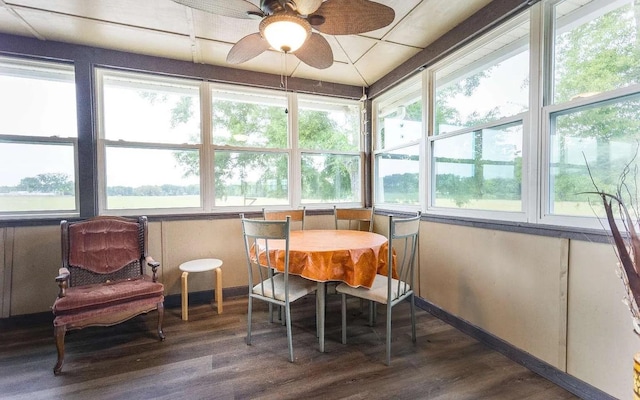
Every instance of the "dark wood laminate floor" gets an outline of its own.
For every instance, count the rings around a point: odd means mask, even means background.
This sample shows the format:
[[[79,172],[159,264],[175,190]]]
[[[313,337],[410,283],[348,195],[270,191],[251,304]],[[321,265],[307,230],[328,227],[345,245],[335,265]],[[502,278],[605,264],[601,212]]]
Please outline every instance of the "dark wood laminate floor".
[[[380,310],[376,328],[368,327],[365,315],[359,314],[359,303],[356,299],[350,305],[348,345],[340,344],[339,297],[330,298],[326,328],[326,353],[319,353],[315,332],[314,296],[310,296],[292,305],[295,363],[288,362],[285,328],[278,323],[270,324],[267,317],[267,306],[261,302],[254,302],[253,345],[245,345],[247,298],[225,299],[224,314],[220,315],[209,305],[191,306],[188,323],[180,320],[180,308],[165,311],[165,342],[158,342],[154,328],[157,314],[151,313],[113,327],[93,328],[69,332],[66,339],[66,356],[63,374],[57,377],[51,372],[57,356],[49,323],[23,324],[13,322],[0,325],[0,399],[358,399],[575,399],[573,395],[421,310],[417,309],[417,344],[411,342],[408,303],[395,307],[391,367],[384,366],[384,310]]]

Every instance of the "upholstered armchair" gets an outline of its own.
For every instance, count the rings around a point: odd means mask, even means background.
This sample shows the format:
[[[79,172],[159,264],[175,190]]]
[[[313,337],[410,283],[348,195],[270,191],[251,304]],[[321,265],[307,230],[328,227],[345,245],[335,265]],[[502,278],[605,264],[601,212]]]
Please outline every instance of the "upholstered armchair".
[[[154,261],[147,253],[147,219],[143,216],[136,220],[117,217],[103,216],[77,222],[61,221],[62,255],[62,267],[55,279],[59,287],[59,292],[52,309],[55,316],[53,324],[58,357],[54,370],[56,375],[61,372],[64,359],[65,331],[93,326],[111,326],[125,321],[135,316],[154,310],[158,310],[158,320],[157,331],[161,341],[165,338],[162,330],[164,291],[163,285],[157,281],[158,262]],[[152,275],[148,275],[144,272],[147,266],[151,267]]]

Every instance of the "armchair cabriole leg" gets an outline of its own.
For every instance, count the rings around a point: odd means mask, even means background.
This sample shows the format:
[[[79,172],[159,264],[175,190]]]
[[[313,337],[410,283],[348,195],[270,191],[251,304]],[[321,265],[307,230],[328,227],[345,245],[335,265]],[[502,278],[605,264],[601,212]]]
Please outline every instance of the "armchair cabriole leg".
[[[164,313],[164,307],[163,302],[158,302],[157,304],[158,320],[158,325],[157,327],[158,335],[161,341],[165,341],[165,336],[163,332],[162,328]]]
[[[57,351],[58,359],[57,357],[57,362],[55,366],[53,371],[55,375],[61,374],[62,367],[64,360],[64,343],[66,331],[66,326],[62,325],[63,326],[58,326],[54,327],[54,335],[56,343]]]

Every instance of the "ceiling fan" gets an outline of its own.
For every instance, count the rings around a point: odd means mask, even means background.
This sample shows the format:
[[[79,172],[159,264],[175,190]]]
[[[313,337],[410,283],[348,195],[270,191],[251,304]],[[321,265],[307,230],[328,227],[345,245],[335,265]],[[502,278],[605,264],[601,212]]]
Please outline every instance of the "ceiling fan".
[[[395,11],[388,6],[368,0],[260,0],[260,8],[248,0],[172,0],[177,3],[196,9],[224,16],[246,19],[260,19],[258,32],[247,35],[238,41],[231,49],[227,56],[227,62],[231,64],[239,64],[254,58],[270,48],[287,53],[294,53],[302,62],[319,69],[325,69],[333,64],[333,53],[327,40],[313,29],[328,35],[341,35],[358,34],[382,28],[392,23],[395,17]]]

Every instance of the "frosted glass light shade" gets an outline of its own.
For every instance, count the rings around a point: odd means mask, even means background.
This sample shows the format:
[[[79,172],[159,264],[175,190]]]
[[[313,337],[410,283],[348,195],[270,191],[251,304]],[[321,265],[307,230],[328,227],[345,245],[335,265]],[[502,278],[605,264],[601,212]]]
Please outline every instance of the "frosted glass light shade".
[[[310,24],[304,19],[294,15],[286,13],[281,13],[268,16],[263,19],[260,24],[260,33],[269,43],[275,50],[286,52],[294,52],[302,46],[309,36],[311,32]]]

